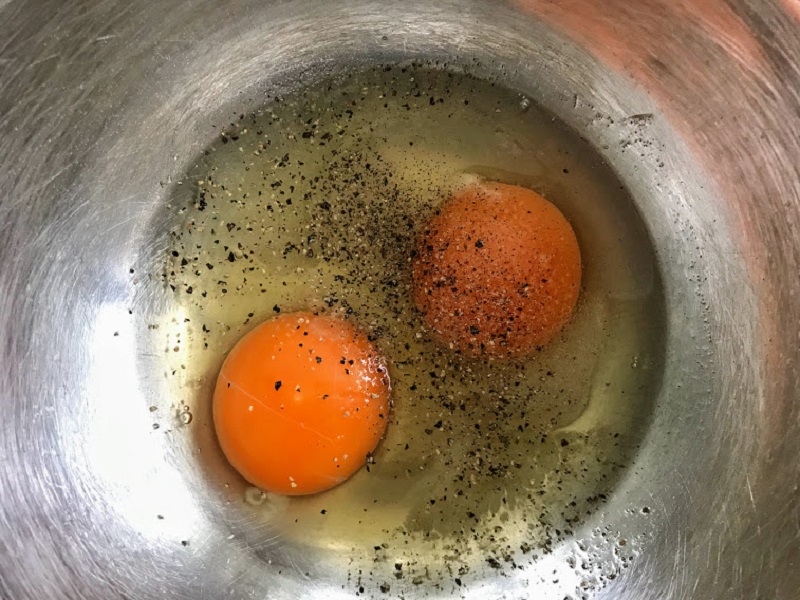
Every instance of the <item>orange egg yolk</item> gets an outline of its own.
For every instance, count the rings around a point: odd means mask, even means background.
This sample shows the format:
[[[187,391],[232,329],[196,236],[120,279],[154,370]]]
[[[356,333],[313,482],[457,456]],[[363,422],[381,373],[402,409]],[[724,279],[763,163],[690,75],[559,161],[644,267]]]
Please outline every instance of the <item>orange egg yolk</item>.
[[[348,322],[336,318],[305,313],[293,313],[265,322],[246,335],[230,352],[219,374],[213,400],[213,416],[219,442],[228,460],[245,479],[263,490],[286,495],[311,494],[327,490],[343,482],[360,469],[383,436],[390,408],[390,382],[386,363],[366,337]]]
[[[420,239],[412,270],[414,300],[429,325],[452,347],[471,355],[500,356],[530,352],[553,338],[569,320],[577,302],[581,280],[581,257],[575,233],[563,214],[551,203],[532,190],[499,183],[483,182],[465,188],[448,201],[427,226]]]

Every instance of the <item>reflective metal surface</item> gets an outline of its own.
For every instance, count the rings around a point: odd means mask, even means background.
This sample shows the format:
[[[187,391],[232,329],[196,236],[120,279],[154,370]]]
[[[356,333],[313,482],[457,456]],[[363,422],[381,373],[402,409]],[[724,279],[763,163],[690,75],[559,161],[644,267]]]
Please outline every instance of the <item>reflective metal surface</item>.
[[[800,377],[800,183],[800,11],[796,2],[613,0],[599,10],[591,0],[520,0],[513,2],[216,2],[168,0],[139,6],[108,1],[76,3],[0,1],[0,424],[0,597],[9,599],[418,597],[441,598],[796,598],[800,587],[800,410],[796,401]],[[206,447],[181,432],[182,416],[166,414],[155,431],[149,405],[178,405],[171,388],[156,373],[163,355],[143,348],[136,329],[167,304],[136,276],[143,257],[154,255],[151,218],[168,198],[169,186],[215,133],[210,124],[304,74],[309,79],[320,69],[415,57],[463,63],[478,58],[482,69],[549,109],[595,145],[630,190],[655,244],[668,298],[667,360],[654,420],[635,462],[605,504],[539,560],[500,573],[490,565],[476,566],[464,581],[384,581],[382,568],[403,560],[402,549],[379,553],[363,564],[349,564],[347,548],[321,555],[299,541],[283,539],[243,506],[227,506],[211,468],[200,466]]]

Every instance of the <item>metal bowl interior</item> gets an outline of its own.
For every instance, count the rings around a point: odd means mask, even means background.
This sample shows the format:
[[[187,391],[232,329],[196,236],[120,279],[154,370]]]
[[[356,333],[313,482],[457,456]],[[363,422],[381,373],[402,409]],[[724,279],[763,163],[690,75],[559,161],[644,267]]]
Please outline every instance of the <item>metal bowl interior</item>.
[[[800,587],[798,559],[800,421],[795,396],[799,378],[800,253],[798,249],[800,126],[798,12],[794,3],[706,2],[611,2],[601,15],[590,1],[446,2],[256,2],[237,0],[226,3],[168,1],[140,8],[109,1],[73,5],[0,3],[0,80],[0,147],[4,157],[0,172],[0,306],[2,443],[0,527],[0,596],[7,598],[347,598],[356,596],[499,598],[791,598]],[[640,451],[606,503],[541,559],[500,576],[489,564],[474,568],[466,586],[446,581],[395,580],[385,593],[374,561],[354,565],[347,551],[320,553],[273,533],[244,506],[225,504],[200,437],[182,434],[175,414],[175,436],[154,436],[146,407],[175,392],[156,374],[163,358],[136,345],[135,325],[163,312],[169,301],[138,286],[129,269],[152,255],[154,217],[168,200],[171,180],[180,177],[216,132],[210,127],[221,115],[258,106],[264,94],[358,66],[411,59],[475,62],[477,72],[523,92],[589,141],[628,188],[650,235],[658,260],[667,310],[664,370],[653,419]],[[620,557],[618,540],[631,540],[630,556]],[[347,576],[361,568],[365,592]],[[402,554],[382,557],[391,566]]]

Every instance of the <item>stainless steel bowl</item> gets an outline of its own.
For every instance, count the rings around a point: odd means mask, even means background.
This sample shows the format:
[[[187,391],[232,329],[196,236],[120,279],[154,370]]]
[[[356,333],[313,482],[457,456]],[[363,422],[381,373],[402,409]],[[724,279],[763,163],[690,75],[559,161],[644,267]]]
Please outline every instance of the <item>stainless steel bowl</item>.
[[[797,397],[800,378],[800,7],[795,0],[639,0],[518,0],[514,2],[253,1],[61,2],[0,0],[0,424],[0,597],[11,599],[403,597],[450,598],[797,598],[800,587],[800,410]],[[155,374],[164,356],[137,345],[134,326],[164,308],[165,299],[141,291],[128,270],[150,251],[152,217],[167,200],[170,179],[179,177],[212,136],[211,122],[226,112],[246,108],[259,91],[288,85],[298,73],[311,80],[320,70],[411,58],[480,61],[483,70],[547,108],[596,146],[629,189],[655,243],[668,307],[667,359],[653,421],[640,453],[606,504],[539,560],[501,575],[489,566],[474,569],[468,583],[395,581],[383,591],[376,574],[400,554],[356,564],[348,549],[321,551],[273,534],[269,523],[219,494],[212,471],[197,466],[205,449],[195,436],[154,434],[146,407],[174,392]]]

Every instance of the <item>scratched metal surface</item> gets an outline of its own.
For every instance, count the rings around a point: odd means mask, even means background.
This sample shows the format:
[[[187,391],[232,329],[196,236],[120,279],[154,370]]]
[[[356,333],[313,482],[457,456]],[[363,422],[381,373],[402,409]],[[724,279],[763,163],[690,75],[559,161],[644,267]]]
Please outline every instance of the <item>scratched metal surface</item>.
[[[213,117],[244,106],[261,92],[321,68],[403,58],[480,59],[483,68],[550,109],[595,144],[629,187],[651,232],[659,256],[669,309],[667,364],[652,426],[635,463],[606,505],[541,560],[500,578],[490,567],[471,574],[471,586],[394,584],[386,595],[372,587],[364,595],[442,598],[762,598],[794,600],[800,588],[800,403],[800,278],[800,9],[797,2],[612,0],[599,11],[591,0],[521,0],[517,2],[285,2],[168,0],[156,3],[0,1],[0,578],[0,597],[9,599],[286,598],[351,598],[359,591],[343,578],[347,554],[323,556],[263,531],[249,536],[247,512],[218,507],[206,474],[192,466],[197,448],[155,437],[142,413],[163,388],[160,379],[141,377],[128,309],[145,316],[164,300],[140,296],[130,275],[168,190],[158,183],[179,176],[212,135]],[[632,539],[635,557],[624,566],[596,533],[598,526]],[[591,571],[569,561],[578,547],[606,576],[600,586]],[[644,114],[632,145],[629,116]]]

